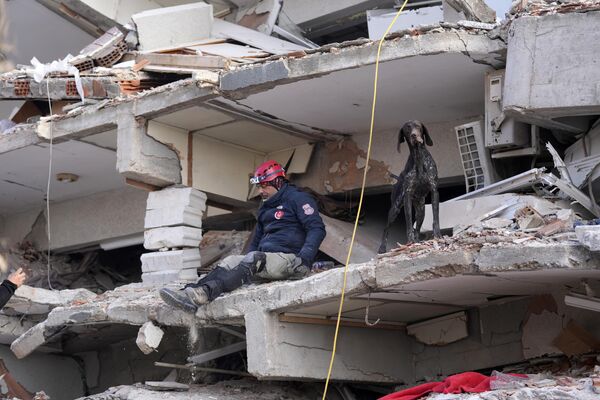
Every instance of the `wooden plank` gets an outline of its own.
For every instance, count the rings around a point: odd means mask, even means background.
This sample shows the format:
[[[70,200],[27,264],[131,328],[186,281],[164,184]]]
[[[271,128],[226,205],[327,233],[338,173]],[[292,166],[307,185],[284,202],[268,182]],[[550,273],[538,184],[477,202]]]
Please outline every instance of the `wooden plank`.
[[[199,355],[193,356],[188,358],[188,362],[196,364],[201,364],[230,354],[245,350],[246,348],[246,341],[242,341],[222,348],[204,353]]]
[[[203,54],[210,54],[230,58],[259,58],[268,57],[270,54],[259,49],[247,46],[243,46],[231,43],[223,43],[219,44],[212,44],[193,46],[188,48],[202,53]]]
[[[126,178],[125,181],[126,184],[134,187],[140,189],[150,192],[155,191],[160,189],[160,187],[152,185],[147,183],[141,182],[128,178]]]
[[[335,326],[338,321],[334,318],[323,317],[323,318],[292,315],[284,313],[279,315],[279,322],[293,323],[317,325],[324,325]],[[396,330],[403,331],[407,330],[404,324],[393,324],[380,322],[373,326],[366,325],[364,321],[355,321],[342,318],[340,321],[340,326],[349,327],[353,327],[375,329]]]
[[[200,69],[207,68],[211,69],[216,68],[225,68],[227,65],[227,61],[221,57],[215,56],[180,54],[147,53],[136,56],[136,64],[146,60],[152,65],[170,66],[174,67]]]
[[[232,39],[266,51],[273,54],[284,54],[295,51],[307,49],[306,48],[262,33],[221,19],[216,19],[213,21],[212,36]]]
[[[187,186],[192,187],[193,187],[193,143],[194,135],[192,132],[188,132],[188,136],[187,151],[188,151],[187,158]]]

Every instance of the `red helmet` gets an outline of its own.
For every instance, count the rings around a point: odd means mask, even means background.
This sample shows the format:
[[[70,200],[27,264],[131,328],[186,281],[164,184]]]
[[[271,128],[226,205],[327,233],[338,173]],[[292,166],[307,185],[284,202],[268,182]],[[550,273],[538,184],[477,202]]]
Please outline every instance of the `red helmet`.
[[[257,168],[254,176],[250,179],[250,183],[257,184],[269,182],[273,180],[278,177],[285,177],[285,170],[280,164],[273,160],[270,160],[263,163]]]

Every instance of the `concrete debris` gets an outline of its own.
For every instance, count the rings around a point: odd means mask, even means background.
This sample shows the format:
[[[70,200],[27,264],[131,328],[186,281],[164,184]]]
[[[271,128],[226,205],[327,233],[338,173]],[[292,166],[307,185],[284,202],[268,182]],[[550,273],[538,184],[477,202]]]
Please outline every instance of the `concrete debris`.
[[[28,276],[27,284],[35,290],[40,288],[49,289],[48,280],[52,285],[53,289],[87,289],[95,293],[100,293],[106,290],[110,290],[117,286],[139,279],[139,273],[133,265],[124,266],[117,272],[106,260],[101,261],[98,252],[92,251],[79,254],[65,255],[51,254],[51,268],[49,274],[47,266],[47,252],[39,251],[30,242],[23,242],[17,246],[4,249],[0,247],[0,258],[5,258],[7,265],[14,265],[23,266]],[[61,301],[57,301],[52,304],[57,304]]]
[[[496,12],[491,8],[482,0],[444,0],[444,6],[448,5],[458,12],[463,14],[468,20],[483,22],[492,24],[496,22]]]
[[[82,49],[78,55],[70,59],[69,63],[77,68],[81,72],[91,71],[95,66],[106,67],[111,67],[120,59],[127,50],[127,46],[125,42],[123,33],[117,28],[113,27],[89,45]]]
[[[34,315],[37,314],[48,314],[53,308],[60,307],[66,307],[87,302],[97,295],[88,289],[78,289],[53,291],[45,289],[23,285],[16,290],[14,294],[4,308],[18,314]]]
[[[188,391],[184,393],[172,392],[157,392],[140,384],[129,386],[120,386],[112,388],[103,393],[88,396],[77,400],[187,400],[202,400],[206,399],[217,400],[279,400],[284,399],[311,400],[319,396],[319,387],[306,383],[289,383],[263,382],[246,379],[222,381],[212,385],[191,385]]]
[[[600,225],[581,225],[575,227],[575,231],[577,238],[581,244],[592,251],[600,251]]]
[[[51,310],[46,319],[29,330],[12,343],[11,349],[17,358],[23,358],[30,354],[40,346],[55,339],[61,334],[73,327],[82,326],[94,327],[101,323],[136,325],[142,325],[151,320],[163,326],[170,326],[187,327],[192,326],[192,319],[190,315],[168,307],[159,297],[157,291],[142,284],[136,283],[123,286],[86,300],[82,300],[65,307],[58,307]]]
[[[131,17],[136,26],[140,50],[148,52],[170,49],[188,44],[193,44],[210,37],[213,20],[213,6],[205,3],[198,3],[152,9],[135,14]]]
[[[483,228],[488,229],[495,229],[506,228],[513,224],[513,221],[509,219],[505,218],[491,218],[482,222],[482,224]]]
[[[138,332],[138,335],[136,339],[136,344],[141,351],[145,354],[150,354],[156,350],[160,344],[164,334],[164,331],[155,325],[152,321],[148,321],[141,326]]]
[[[567,1],[547,0],[514,0],[508,14],[512,16],[528,15],[539,16],[549,14],[562,13],[583,12],[600,10],[600,5],[595,0],[571,0]]]
[[[544,225],[544,218],[534,207],[526,206],[516,211],[515,216],[519,229],[524,230],[537,228]]]

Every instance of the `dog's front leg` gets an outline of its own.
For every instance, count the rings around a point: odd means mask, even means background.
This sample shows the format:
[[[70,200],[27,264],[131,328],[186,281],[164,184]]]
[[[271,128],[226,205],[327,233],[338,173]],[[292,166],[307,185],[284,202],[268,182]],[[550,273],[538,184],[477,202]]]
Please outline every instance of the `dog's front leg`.
[[[414,231],[416,242],[420,241],[421,237],[420,234],[420,230],[424,221],[425,213],[425,197],[418,199],[415,207],[415,211],[414,215],[415,221],[415,227]]]
[[[432,199],[433,229],[433,234],[436,239],[441,237],[439,217],[439,193],[436,187],[432,191]]]
[[[404,204],[405,218],[407,233],[407,243],[411,243],[415,242],[415,238],[413,226],[412,209],[412,193],[406,193],[405,195]]]

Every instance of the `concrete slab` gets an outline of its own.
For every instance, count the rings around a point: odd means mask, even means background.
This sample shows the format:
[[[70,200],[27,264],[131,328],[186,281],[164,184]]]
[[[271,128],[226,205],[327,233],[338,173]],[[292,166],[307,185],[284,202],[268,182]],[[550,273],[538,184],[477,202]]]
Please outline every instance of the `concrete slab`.
[[[181,282],[188,283],[194,281],[198,279],[197,268],[190,268],[188,269],[180,269],[164,270],[152,272],[147,272],[142,274],[142,282],[147,285],[158,285],[163,286],[172,283],[177,282]]]
[[[202,211],[186,206],[175,207],[160,209],[147,210],[145,217],[144,227],[148,229],[173,226],[189,226],[198,228],[202,228]]]
[[[176,207],[189,207],[203,212],[206,208],[206,201],[207,197],[205,193],[191,187],[170,187],[157,191],[148,193],[147,210],[160,209]]]
[[[210,36],[213,20],[213,6],[205,3],[195,3],[183,5],[159,8],[145,11],[132,15],[131,17],[136,26],[141,51],[151,52],[156,50],[177,47],[182,45],[195,43]]]
[[[347,274],[347,306],[354,317],[344,320],[333,379],[385,383],[409,383],[427,377],[458,372],[467,365],[476,369],[490,368],[500,364],[523,361],[521,327],[527,311],[527,296],[564,290],[566,286],[575,286],[583,279],[600,279],[600,257],[577,244],[533,238],[525,243],[513,243],[513,236],[476,238],[466,236],[419,244],[382,255],[367,263],[350,265]],[[320,315],[315,306],[338,304],[344,270],[334,269],[296,281],[273,282],[247,286],[222,296],[199,309],[194,317],[162,304],[155,288],[137,284],[119,288],[83,305],[57,308],[51,311],[47,319],[21,336],[12,346],[23,357],[43,344],[76,326],[115,323],[141,325],[151,320],[163,326],[189,326],[194,322],[203,327],[222,325],[246,325],[248,372],[263,379],[322,379],[327,369],[334,327],[328,313]],[[407,303],[423,306],[427,304],[457,306],[456,311],[468,310],[469,337],[444,346],[427,346],[417,342],[401,329],[402,308],[394,309],[395,304],[405,307]],[[372,320],[377,319],[380,307],[386,307],[386,315],[380,326],[368,327],[363,322],[369,292],[374,300],[370,311]],[[306,315],[303,310],[312,309],[312,319],[283,320],[284,315]],[[448,314],[447,308],[441,308],[438,314],[426,313],[431,318]],[[363,343],[370,343],[369,351],[365,353]],[[182,283],[174,282],[170,287],[179,288]]]
[[[39,314],[47,314],[51,309],[61,306],[67,306],[76,302],[88,301],[98,295],[86,289],[71,289],[55,291],[23,285],[16,290],[14,294],[4,308],[20,314],[32,315]]]
[[[182,311],[175,310],[163,303],[155,289],[139,283],[119,287],[113,291],[106,292],[90,301],[67,307],[58,307],[52,310],[46,319],[29,329],[12,343],[11,349],[19,359],[30,354],[48,341],[53,340],[56,336],[68,331],[71,327],[88,325],[92,326],[104,323],[109,323],[135,325],[142,325],[146,322],[151,320],[163,326],[171,326],[188,327],[192,325],[192,317]]]
[[[184,226],[179,226],[177,227],[168,227],[149,229],[144,232],[144,248],[151,250],[157,250],[163,248],[199,247],[200,242],[202,239],[202,229]]]
[[[146,253],[142,254],[141,258],[142,266],[142,272],[144,273],[171,270],[175,271],[184,269],[197,268],[201,267],[201,259],[199,247],[194,249],[189,249],[165,251]]]
[[[508,36],[508,47],[503,104],[505,113],[514,113],[517,117],[524,112],[533,117],[555,117],[593,114],[600,110],[597,85],[589,83],[600,81],[600,71],[596,66],[600,61],[600,11],[581,13],[557,13],[539,17],[531,16],[523,16],[513,21]]]

